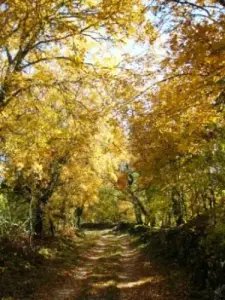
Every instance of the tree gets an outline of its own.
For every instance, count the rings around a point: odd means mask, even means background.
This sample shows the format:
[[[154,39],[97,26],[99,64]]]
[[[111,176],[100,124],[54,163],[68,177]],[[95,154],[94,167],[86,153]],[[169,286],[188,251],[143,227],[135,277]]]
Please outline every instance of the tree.
[[[169,205],[170,209],[166,210],[167,217],[161,216],[161,220],[166,219],[179,224],[200,213],[205,213],[209,209],[213,215],[221,199],[222,192],[216,179],[223,168],[221,159],[218,167],[216,159],[223,143],[224,119],[224,52],[223,42],[224,38],[224,3],[218,2],[210,3],[206,1],[201,2],[197,1],[192,2],[184,1],[155,1],[149,5],[149,9],[159,17],[160,23],[156,23],[166,42],[162,58],[153,64],[148,69],[154,68],[155,72],[149,72],[149,79],[147,85],[133,102],[133,113],[129,118],[129,123],[132,151],[135,155],[134,166],[143,176],[142,182],[146,189],[156,186],[155,199],[152,195],[150,201],[157,199],[158,204],[154,206],[161,210],[160,205],[163,196],[165,208]],[[149,58],[153,56],[151,51]],[[168,30],[163,32],[163,28]],[[138,105],[135,101],[140,101]]]
[[[38,0],[34,2],[30,0],[22,1],[3,0],[1,4],[0,9],[0,21],[3,25],[0,40],[1,65],[0,90],[0,107],[2,109],[19,95],[29,92],[31,93],[35,87],[45,87],[58,86],[60,90],[62,85],[66,85],[67,81],[63,79],[59,79],[55,74],[55,70],[69,65],[74,69],[79,68],[84,75],[87,62],[85,58],[91,40],[97,42],[112,41],[114,42],[123,40],[124,37],[137,35],[138,30],[146,20],[143,13],[144,7],[141,1],[131,1],[123,0],[119,4],[111,0],[103,0],[99,2],[91,1],[58,0],[52,1],[46,1]],[[77,71],[78,78],[83,76]]]

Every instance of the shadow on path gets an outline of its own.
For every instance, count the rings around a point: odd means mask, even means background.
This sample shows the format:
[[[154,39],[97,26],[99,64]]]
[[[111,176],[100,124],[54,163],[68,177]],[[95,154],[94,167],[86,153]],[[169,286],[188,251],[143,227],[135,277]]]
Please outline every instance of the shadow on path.
[[[90,249],[81,253],[79,262],[74,267],[70,275],[70,279],[62,286],[58,286],[46,295],[35,299],[50,300],[140,300],[176,300],[187,300],[187,293],[184,287],[180,286],[178,281],[176,288],[172,287],[167,277],[159,271],[159,269],[153,263],[146,259],[140,251],[133,246],[128,235],[117,235],[108,229],[97,233],[95,231],[95,239],[97,234],[96,244]],[[87,239],[92,239],[93,232],[87,232]]]

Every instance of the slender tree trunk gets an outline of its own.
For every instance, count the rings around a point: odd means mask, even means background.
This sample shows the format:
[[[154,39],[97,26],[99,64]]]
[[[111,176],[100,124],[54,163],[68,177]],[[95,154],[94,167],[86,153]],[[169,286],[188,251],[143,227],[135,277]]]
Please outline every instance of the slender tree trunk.
[[[175,189],[173,189],[172,192],[171,196],[172,200],[173,208],[173,213],[175,217],[176,223],[177,227],[178,226],[184,223],[184,219],[183,214],[181,200],[180,193]]]
[[[217,221],[216,206],[216,201],[215,194],[213,188],[210,188],[210,197],[209,195],[210,201],[210,205],[212,216],[213,224],[216,225]]]
[[[83,212],[83,206],[78,206],[80,207],[77,207],[75,211],[76,221],[76,227],[79,228],[80,228],[81,224],[81,219]]]
[[[33,197],[31,197],[29,205],[29,242],[31,247],[32,245],[32,238],[34,229],[33,228],[33,206],[32,208],[33,204]]]
[[[143,224],[143,222],[142,215],[143,215],[148,218],[149,218],[149,215],[144,206],[132,190],[129,190],[129,194],[131,195],[132,199],[131,201],[133,205],[134,209],[135,216],[136,218],[137,224]]]
[[[35,218],[34,220],[34,224],[33,229],[34,227],[34,233],[37,235],[35,236],[42,237],[43,235],[43,209],[41,205],[40,201],[38,201],[35,211],[34,218]]]
[[[55,235],[55,227],[54,223],[52,219],[51,218],[49,222],[50,224],[50,229],[52,237],[56,236]]]
[[[182,212],[184,221],[188,219],[187,206],[185,194],[184,190],[182,188],[181,194],[181,198],[180,196],[181,203],[183,207]]]
[[[206,197],[204,193],[202,193],[202,196],[203,208],[206,213],[207,209]]]
[[[137,204],[138,203],[134,203],[133,201],[134,209],[134,211],[136,219],[137,224],[143,224],[142,215],[140,208]]]

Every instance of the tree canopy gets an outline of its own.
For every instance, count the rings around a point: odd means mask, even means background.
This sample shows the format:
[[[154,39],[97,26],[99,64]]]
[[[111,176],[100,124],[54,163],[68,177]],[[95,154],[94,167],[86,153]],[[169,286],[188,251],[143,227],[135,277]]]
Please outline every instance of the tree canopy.
[[[179,225],[200,214],[210,213],[214,221],[223,212],[224,194],[224,115],[225,93],[224,89],[225,69],[224,57],[225,45],[225,5],[223,1],[164,1],[64,0],[57,1],[39,0],[14,1],[4,0],[0,4],[0,21],[2,25],[0,36],[0,95],[1,191],[0,206],[3,224],[5,219],[5,205],[26,229],[38,235],[42,235],[49,230],[75,224],[74,217],[80,218],[84,210],[86,220],[118,222],[124,220],[149,223],[153,226],[164,226]]]

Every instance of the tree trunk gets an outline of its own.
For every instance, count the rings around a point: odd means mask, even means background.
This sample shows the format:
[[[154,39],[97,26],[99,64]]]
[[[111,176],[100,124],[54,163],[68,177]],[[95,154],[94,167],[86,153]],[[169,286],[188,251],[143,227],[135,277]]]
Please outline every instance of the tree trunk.
[[[133,201],[134,209],[134,211],[136,219],[137,224],[143,224],[142,216],[140,208],[137,204],[138,203],[134,203]]]
[[[178,226],[184,223],[184,218],[182,208],[182,202],[181,204],[182,198],[181,200],[180,193],[175,189],[173,189],[172,192],[171,196],[172,200],[173,213],[175,218],[176,224]]]
[[[142,215],[142,213],[145,217],[149,218],[149,215],[144,206],[132,190],[129,190],[129,194],[131,195],[132,199],[131,201],[133,205],[134,209],[135,216],[136,218],[137,224],[143,224]]]
[[[39,237],[42,237],[43,235],[43,207],[42,209],[41,204],[42,203],[38,202],[36,207],[34,217],[35,217],[34,222],[34,227],[33,225],[35,235]]]
[[[50,224],[50,229],[52,237],[56,236],[55,235],[55,227],[54,223],[52,219],[51,218],[49,222]]]
[[[77,207],[75,211],[76,221],[76,227],[79,228],[80,228],[81,224],[81,219],[83,212],[83,206],[78,206],[80,207]]]

